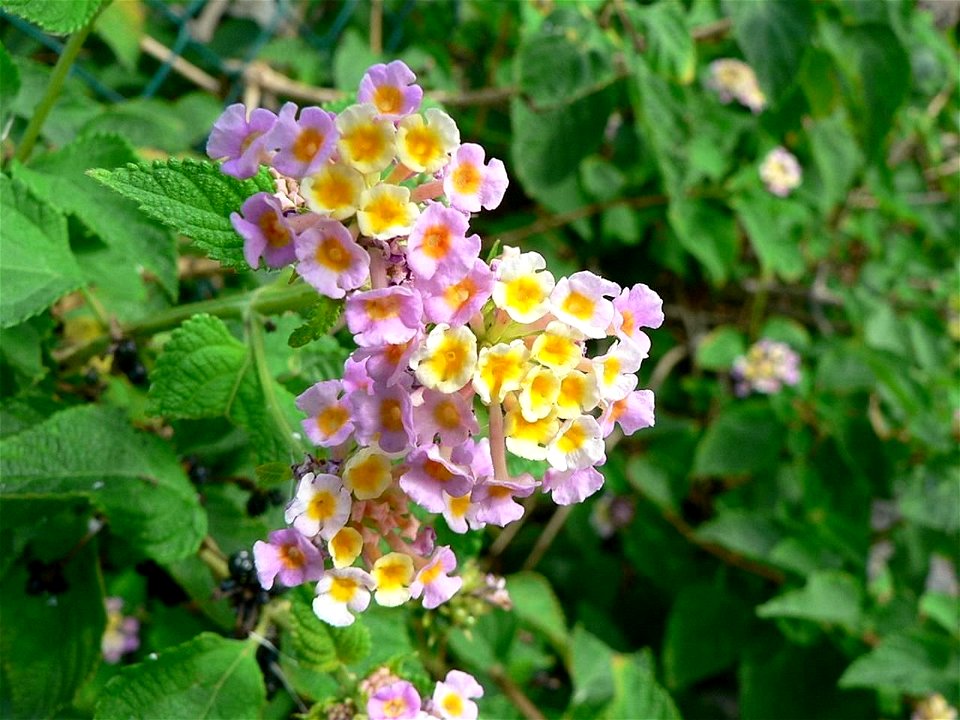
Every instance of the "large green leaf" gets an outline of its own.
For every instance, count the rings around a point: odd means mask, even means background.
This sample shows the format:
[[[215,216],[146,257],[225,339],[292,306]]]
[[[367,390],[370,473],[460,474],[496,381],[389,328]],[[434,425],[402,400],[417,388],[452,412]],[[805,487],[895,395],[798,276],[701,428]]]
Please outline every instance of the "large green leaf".
[[[682,688],[718,673],[736,662],[750,628],[748,609],[744,601],[724,588],[711,584],[702,583],[684,587],[677,596],[669,615],[663,643],[663,664],[667,685],[672,689]]]
[[[764,514],[740,510],[725,510],[716,517],[697,528],[697,537],[703,541],[716,544],[751,558],[764,559],[781,538],[781,533],[773,522]]]
[[[756,73],[762,89],[773,101],[778,101],[792,85],[800,67],[805,52],[809,46],[814,26],[813,10],[810,0],[771,0],[749,1],[725,0],[724,8],[732,18],[734,35],[748,62]]]
[[[826,570],[813,573],[803,588],[788,591],[757,607],[757,615],[764,618],[786,617],[803,619],[823,623],[838,625],[854,633],[860,625],[863,599],[863,585],[857,579],[843,572]]]
[[[289,458],[292,433],[299,425],[293,396],[281,386],[272,380],[269,389],[264,387],[254,365],[255,360],[249,347],[235,338],[220,318],[200,314],[187,321],[171,335],[151,375],[149,412],[171,418],[194,419],[223,416],[246,430],[251,438],[251,451],[259,464]],[[277,417],[265,397],[267,391],[273,395],[283,417]]]
[[[805,264],[801,250],[791,233],[783,212],[793,201],[780,199],[765,191],[756,191],[737,196],[731,203],[764,270],[772,272],[789,281],[796,281],[803,275]]]
[[[64,563],[62,570],[68,589],[57,595],[46,594],[30,595],[25,594],[29,574],[25,560],[18,561],[4,576],[0,585],[0,650],[4,679],[12,704],[3,714],[8,717],[36,718],[57,716],[59,710],[70,703],[76,691],[92,674],[100,656],[100,644],[105,625],[105,615],[102,580],[97,559],[96,541],[92,541]],[[61,536],[61,542],[74,544],[79,537]],[[61,552],[66,555],[71,546],[63,546]],[[48,528],[48,534],[57,531],[53,528]]]
[[[105,513],[115,535],[158,562],[169,562],[195,552],[207,530],[207,519],[194,490],[172,450],[159,438],[136,431],[119,411],[87,404],[62,411],[44,422],[0,442],[0,473],[4,497],[86,497]]]
[[[116,168],[137,161],[136,155],[126,141],[116,135],[84,136],[57,151],[33,158],[28,165],[14,164],[13,175],[36,194],[64,213],[75,215],[85,226],[126,259],[130,275],[138,282],[137,269],[143,267],[154,275],[169,296],[175,297],[177,292],[176,249],[172,233],[160,224],[144,216],[132,202],[107,191],[85,173],[92,168]]]
[[[510,576],[507,580],[507,587],[514,605],[514,611],[522,623],[540,632],[561,652],[565,652],[568,644],[566,623],[561,606],[549,582],[541,575],[531,572],[521,572]]]
[[[97,720],[114,720],[134,718],[189,718],[197,720],[260,718],[266,700],[263,679],[255,658],[257,646],[255,641],[228,640],[210,633],[203,633],[191,641],[159,653],[157,657],[125,669],[105,687],[96,711]]]
[[[772,467],[777,462],[784,439],[784,429],[768,406],[762,402],[743,401],[724,408],[707,428],[697,447],[694,462],[693,474],[698,476],[717,475],[736,475],[756,473]]]
[[[732,215],[718,204],[703,200],[691,200],[678,195],[671,199],[668,216],[672,228],[681,246],[702,264],[713,284],[718,285],[724,284],[731,271],[737,257],[738,241],[735,225]]]
[[[113,170],[98,169],[88,172],[92,177],[137,203],[146,214],[190,238],[213,259],[228,267],[246,267],[243,257],[243,240],[234,230],[229,219],[232,212],[239,212],[245,200],[259,191],[274,192],[275,188],[268,174],[262,172],[253,178],[241,181],[222,174],[216,164],[204,161],[170,159],[151,163],[142,162]]]
[[[105,0],[0,0],[0,8],[24,18],[51,33],[64,34],[71,33],[79,29],[92,19]]]
[[[0,212],[3,218],[0,228],[0,327],[11,327],[44,310],[63,295],[81,286],[83,279],[79,268],[69,248],[65,218],[55,209],[30,194],[24,186],[4,175],[0,175]]]
[[[333,627],[320,620],[313,611],[309,599],[301,592],[291,603],[290,626],[293,651],[299,664],[319,672],[330,672],[342,667],[360,662],[370,653],[372,645],[371,634],[360,619],[344,628]]]
[[[900,510],[904,516],[917,524],[950,533],[956,533],[960,527],[960,517],[956,511],[960,504],[960,478],[955,469],[948,471],[941,476],[934,473],[924,472],[921,467],[915,472],[902,480],[897,500]]]
[[[12,104],[20,90],[21,83],[19,70],[6,48],[0,43],[0,79],[3,79],[0,83],[0,125],[5,126],[8,116],[12,110]]]
[[[838,112],[830,116],[817,120],[808,131],[812,155],[816,166],[816,179],[819,183],[816,199],[818,206],[822,212],[827,212],[844,199],[862,163],[862,156],[845,113]]]
[[[633,5],[624,6],[634,12],[645,32],[646,52],[650,65],[658,74],[684,85],[690,84],[695,77],[696,63],[696,47],[687,24],[686,12],[682,4],[674,0],[663,0],[651,6],[638,8]]]
[[[858,687],[885,688],[901,693],[922,696],[937,692],[949,696],[955,696],[957,689],[957,679],[960,674],[960,655],[955,644],[942,635],[915,632],[908,634],[897,634],[887,637],[872,651],[860,657],[849,666],[839,681],[840,687]]]

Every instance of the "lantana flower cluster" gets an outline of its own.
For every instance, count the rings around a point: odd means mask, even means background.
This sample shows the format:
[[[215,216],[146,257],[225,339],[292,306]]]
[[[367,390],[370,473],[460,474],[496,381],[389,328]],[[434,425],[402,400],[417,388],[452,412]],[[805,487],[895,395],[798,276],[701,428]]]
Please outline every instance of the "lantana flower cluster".
[[[140,645],[139,633],[140,629],[140,622],[136,617],[123,615],[124,600],[120,597],[113,596],[105,599],[105,605],[107,621],[101,643],[101,648],[104,661],[109,664],[117,664],[124,656],[137,650]]]
[[[800,359],[798,354],[785,343],[768,339],[762,339],[750,347],[746,355],[738,357],[734,362],[731,373],[735,382],[735,391],[737,395],[744,396],[752,392],[764,394],[777,394],[784,385],[791,386],[796,385],[800,379]]]
[[[442,681],[436,683],[431,698],[422,698],[413,684],[388,673],[376,682],[371,678],[366,681],[368,696],[366,713],[369,720],[427,720],[440,717],[444,720],[476,720],[478,716],[478,707],[473,698],[483,697],[484,690],[473,676],[463,671],[450,670]]]
[[[761,113],[767,106],[767,98],[759,86],[755,72],[748,64],[740,60],[731,58],[724,58],[713,61],[709,67],[708,86],[717,93],[719,100],[725,104],[735,100],[755,113]]]
[[[768,191],[779,197],[786,197],[802,183],[802,171],[797,158],[784,147],[778,146],[772,150],[766,155],[759,168],[759,174]]]
[[[423,94],[408,66],[399,61],[371,67],[361,81],[357,103],[335,113],[286,103],[278,114],[231,105],[216,123],[207,150],[227,174],[248,178],[264,164],[275,170],[282,192],[254,194],[232,218],[250,265],[276,268],[289,265],[322,296],[345,299],[345,321],[358,346],[345,362],[343,379],[318,382],[297,398],[306,437],[327,455],[302,469],[295,496],[286,509],[288,527],[253,548],[260,579],[265,587],[317,581],[314,612],[330,625],[347,626],[372,600],[391,607],[415,598],[429,609],[448,601],[462,586],[453,549],[436,544],[436,533],[423,516],[440,515],[454,533],[511,523],[525,513],[519,500],[541,490],[559,504],[578,503],[601,488],[606,439],[618,424],[626,435],[654,423],[654,393],[638,387],[637,371],[651,346],[643,328],[656,328],[664,321],[659,295],[642,283],[626,289],[587,270],[556,279],[541,255],[507,246],[489,261],[481,258],[481,238],[470,227],[473,214],[499,206],[508,184],[505,167],[476,144],[462,143],[456,123],[439,108],[420,109]],[[508,454],[543,463],[543,477],[508,471]]]

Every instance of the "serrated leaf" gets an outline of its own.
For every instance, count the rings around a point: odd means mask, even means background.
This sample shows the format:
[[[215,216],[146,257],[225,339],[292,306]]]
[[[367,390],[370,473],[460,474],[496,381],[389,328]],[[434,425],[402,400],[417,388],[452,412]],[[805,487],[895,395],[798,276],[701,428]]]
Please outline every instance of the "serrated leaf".
[[[778,101],[792,85],[800,67],[805,52],[811,44],[811,37],[814,27],[814,16],[810,0],[764,0],[760,2],[738,2],[734,0],[725,0],[724,8],[733,20],[733,33],[747,60],[756,73],[761,87],[771,100]]]
[[[878,646],[868,653],[856,659],[843,674],[839,681],[840,687],[856,687],[885,688],[901,693],[923,696],[936,692],[949,696],[956,692],[957,678],[960,674],[960,656],[954,643],[944,636],[914,632],[910,634],[896,634],[884,638]]]
[[[256,371],[250,349],[232,335],[222,320],[208,315],[198,315],[187,321],[173,333],[164,348],[150,377],[149,412],[170,418],[195,419],[223,416],[246,430],[251,438],[250,448],[257,463],[273,462],[290,456],[289,428],[298,427],[294,398],[275,381],[270,389],[284,413],[288,428],[281,427],[268,409],[264,389]]]
[[[299,348],[328,334],[331,328],[336,324],[343,307],[343,302],[324,297],[321,297],[315,305],[306,311],[304,324],[296,328],[289,336],[288,343],[290,347]]]
[[[198,720],[260,718],[266,701],[263,679],[255,658],[257,645],[254,641],[229,640],[210,633],[203,633],[191,641],[159,653],[157,657],[124,669],[105,687],[96,712],[97,720],[111,720],[123,718],[189,718]]]
[[[169,297],[176,297],[178,286],[175,241],[168,229],[144,216],[132,202],[107,191],[85,173],[91,168],[117,168],[136,161],[136,154],[125,140],[116,135],[82,136],[61,149],[32,159],[27,166],[15,162],[12,168],[14,178],[24,183],[34,193],[65,213],[75,215],[91,232],[128,259],[129,273],[135,273],[138,267],[143,267],[154,275]]]
[[[56,716],[58,711],[70,702],[78,688],[88,679],[95,668],[100,656],[100,641],[106,624],[102,580],[97,559],[96,542],[91,542],[63,565],[63,576],[67,586],[66,591],[54,596],[45,594],[29,595],[25,593],[29,575],[25,561],[17,562],[0,582],[0,650],[2,654],[3,671],[12,699],[11,717],[35,718]],[[63,538],[72,542],[80,538]]]
[[[733,326],[719,326],[706,335],[697,347],[696,354],[696,362],[700,367],[708,370],[729,371],[735,360],[746,353],[746,344],[743,334]]]
[[[698,444],[694,459],[693,475],[698,476],[721,476],[751,474],[770,468],[777,462],[784,439],[784,429],[768,406],[761,402],[744,401],[725,407],[710,424]]]
[[[860,582],[848,574],[838,571],[820,571],[811,574],[803,588],[788,591],[757,607],[757,615],[764,618],[785,617],[802,619],[841,626],[853,632],[859,627],[861,620],[863,597],[863,586]]]
[[[62,411],[45,421],[0,442],[0,489],[6,497],[59,497],[67,495],[85,497],[104,512],[115,534],[141,553],[160,562],[169,562],[195,552],[207,531],[207,519],[195,492],[171,448],[159,438],[136,431],[121,412],[93,405],[84,405]]]
[[[719,204],[701,200],[691,200],[678,196],[672,199],[668,212],[669,221],[681,246],[701,263],[715,286],[724,284],[736,260],[738,242],[733,217]]]
[[[69,248],[65,218],[55,209],[31,195],[23,185],[2,174],[0,178],[0,211],[4,220],[0,224],[0,288],[0,328],[13,326],[41,312],[63,295],[80,287],[83,281],[80,270]]]
[[[85,25],[92,19],[103,4],[105,0],[50,0],[0,0],[0,7],[37,25],[48,32],[60,34],[72,33]]]
[[[562,608],[549,582],[541,575],[531,572],[520,572],[507,577],[507,588],[514,606],[514,612],[523,623],[542,633],[559,652],[566,653],[568,645],[568,632]]]
[[[265,171],[252,178],[241,181],[222,174],[216,164],[204,161],[170,159],[151,163],[142,162],[113,170],[94,169],[88,173],[102,183],[137,203],[146,214],[190,238],[213,259],[228,267],[247,268],[243,255],[243,240],[234,230],[229,220],[231,212],[239,212],[245,200],[259,191],[275,192],[274,183]]]
[[[644,29],[647,46],[646,54],[653,69],[665,78],[676,81],[683,85],[691,83],[695,77],[696,61],[696,48],[686,21],[686,11],[682,4],[676,0],[662,0],[654,5],[637,9],[637,14]],[[625,6],[633,10],[636,6],[630,5]]]
[[[292,646],[300,664],[308,666],[320,672],[329,672],[341,667],[361,662],[371,652],[372,644],[370,632],[359,619],[349,626],[341,628],[333,627],[320,620],[314,613],[309,600],[302,594],[291,603],[291,626]]]

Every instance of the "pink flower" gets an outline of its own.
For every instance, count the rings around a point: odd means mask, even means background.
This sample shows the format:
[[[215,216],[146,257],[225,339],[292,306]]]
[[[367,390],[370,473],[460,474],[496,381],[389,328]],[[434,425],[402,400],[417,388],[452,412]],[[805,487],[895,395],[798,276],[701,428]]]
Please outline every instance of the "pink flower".
[[[421,334],[418,330],[410,339],[400,343],[357,348],[353,355],[356,359],[365,361],[367,375],[377,383],[389,386],[393,385],[406,377],[409,369],[409,362],[412,355],[420,345]]]
[[[443,282],[436,276],[428,281],[422,281],[417,284],[421,291],[426,318],[430,323],[445,323],[455,328],[464,325],[479,312],[491,295],[494,283],[494,276],[488,265],[481,258],[476,258],[466,275],[454,283]]]
[[[557,470],[552,468],[546,471],[541,489],[545,492],[550,492],[554,502],[559,505],[568,505],[578,503],[597,492],[602,486],[604,482],[604,477],[594,466],[573,470]]]
[[[640,328],[659,328],[663,322],[662,300],[659,295],[644,284],[640,283],[628,289],[626,287],[613,302],[615,310],[612,326],[617,337],[626,342],[631,343],[646,357],[650,347],[650,339]]]
[[[612,403],[604,410],[599,419],[600,426],[603,437],[607,437],[613,429],[615,422],[619,422],[625,435],[630,435],[642,428],[651,427],[655,424],[654,413],[654,394],[649,388],[632,392],[623,398]]]
[[[367,445],[375,443],[386,453],[397,453],[404,452],[413,445],[415,437],[413,427],[413,413],[410,392],[410,381],[386,387],[375,385],[371,395],[356,393],[351,396],[354,409],[356,436],[359,442]]]
[[[346,398],[341,398],[343,383],[338,380],[318,382],[296,398],[296,406],[309,417],[301,422],[305,433],[314,444],[324,447],[332,447],[340,444],[347,440],[353,430],[353,426],[351,407]]]
[[[269,110],[258,108],[253,110],[248,121],[245,105],[236,103],[226,108],[214,125],[206,147],[207,156],[215,160],[227,159],[221,166],[221,172],[239,179],[252,177],[258,172],[260,163],[269,161],[271,147],[267,146],[268,134],[277,121],[277,116]]]
[[[369,276],[370,259],[367,251],[358,245],[345,226],[336,220],[320,219],[296,237],[295,250],[299,262],[297,270],[302,277],[323,295],[332,298],[343,298],[347,290],[353,290],[362,286]]]
[[[247,199],[242,206],[241,213],[231,213],[230,220],[236,232],[244,238],[244,258],[252,268],[257,269],[261,256],[268,267],[276,268],[291,264],[296,258],[293,232],[282,211],[280,200],[267,192],[259,192]]]
[[[464,442],[470,435],[480,432],[470,401],[461,393],[450,394],[424,389],[422,404],[414,408],[414,418],[420,441],[428,444],[433,442],[436,435],[440,436],[441,444],[448,446],[455,446]]]
[[[421,705],[421,698],[412,684],[401,680],[380,688],[369,698],[366,710],[369,720],[414,720],[419,716]]]
[[[395,120],[419,109],[423,94],[422,88],[415,84],[416,76],[403,61],[395,60],[388,64],[375,64],[369,68],[360,83],[358,94],[358,103],[372,103],[382,117]]]
[[[445,169],[443,183],[444,191],[453,207],[464,212],[478,212],[482,209],[494,210],[501,202],[509,182],[504,165],[499,159],[492,159],[484,166],[485,150],[479,145],[471,143],[464,143],[456,151],[451,162]]]
[[[413,599],[423,596],[423,606],[428,609],[432,609],[447,601],[462,587],[463,581],[461,577],[449,577],[448,574],[455,570],[457,563],[455,555],[449,546],[442,546],[436,550],[430,561],[418,572],[410,586],[410,594]]]
[[[123,656],[137,650],[140,645],[139,631],[140,623],[137,618],[130,616],[124,616],[122,612],[124,602],[122,597],[105,597],[107,624],[101,642],[101,649],[104,661],[109,664],[117,664]]]
[[[309,581],[319,580],[324,574],[324,560],[318,548],[305,538],[301,533],[294,529],[285,529],[269,533],[269,542],[257,541],[254,545],[253,550],[259,581],[266,590],[272,588],[276,578],[286,587],[294,587]]]
[[[471,502],[476,505],[475,513],[476,521],[492,524],[502,527],[522,517],[524,513],[524,507],[514,500],[515,497],[527,497],[533,493],[538,484],[528,473],[514,481],[496,481],[492,480],[475,485],[471,497]]]
[[[299,121],[294,119],[298,108],[295,103],[286,102],[281,109],[276,123],[270,132],[267,141],[270,146],[279,148],[279,152],[273,158],[272,165],[282,174],[296,178],[302,178],[315,172],[329,160],[336,148],[339,135],[332,114],[318,107],[306,107],[300,113]]]
[[[412,499],[430,512],[438,513],[444,510],[443,491],[455,497],[459,497],[469,493],[473,485],[473,479],[465,468],[443,457],[439,446],[431,445],[417,448],[410,453],[407,459],[407,470],[400,477],[399,483],[402,490]]]
[[[355,293],[347,299],[345,311],[347,326],[354,335],[358,345],[367,346],[404,343],[414,337],[421,326],[422,316],[422,303],[419,293],[409,287],[401,286],[390,287]]]
[[[472,675],[458,670],[451,670],[442,682],[437,683],[432,699],[436,710],[444,720],[477,720],[478,714],[478,707],[471,699],[483,696],[484,690]]]
[[[560,279],[550,295],[551,310],[556,318],[579,330],[590,338],[606,338],[607,330],[614,317],[614,307],[611,301],[605,298],[618,295],[621,291],[617,284],[602,278],[589,271],[582,271]]]
[[[475,234],[467,237],[468,223],[466,218],[461,212],[438,203],[430,203],[415,222],[409,236],[407,251],[408,265],[419,278],[427,280],[435,277],[442,283],[447,284],[461,280],[471,269],[480,251],[480,237]]]

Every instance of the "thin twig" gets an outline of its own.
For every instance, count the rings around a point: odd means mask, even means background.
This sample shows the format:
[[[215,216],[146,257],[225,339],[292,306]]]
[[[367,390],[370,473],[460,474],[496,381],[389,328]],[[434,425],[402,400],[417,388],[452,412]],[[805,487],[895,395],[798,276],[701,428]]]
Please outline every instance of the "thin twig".
[[[186,60],[149,35],[143,35],[140,40],[140,48],[147,54],[164,63],[169,63],[173,71],[179,74],[202,89],[212,93],[218,93],[221,87],[220,82],[214,77],[192,63]]]
[[[523,565],[521,570],[533,570],[542,558],[562,528],[573,509],[573,505],[565,505],[557,508],[540,535]]]
[[[383,23],[383,0],[372,0],[371,5],[370,28],[370,49],[373,54],[378,56],[382,53]]]
[[[510,701],[521,713],[528,720],[546,720],[544,716],[522,690],[509,676],[500,665],[495,665],[489,669],[490,676]]]

